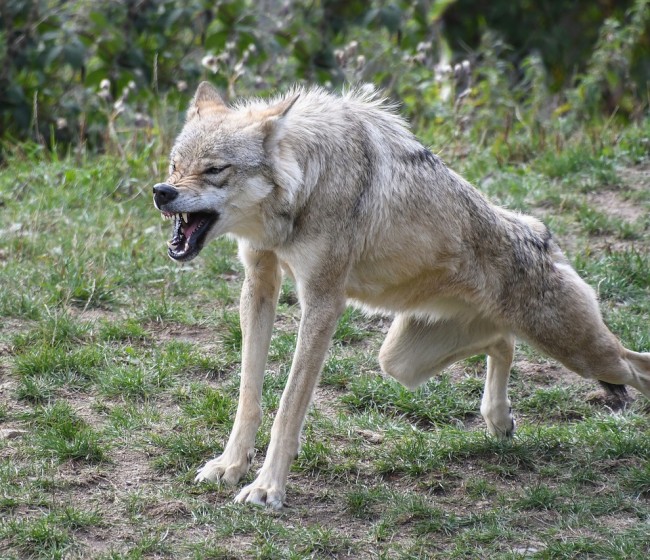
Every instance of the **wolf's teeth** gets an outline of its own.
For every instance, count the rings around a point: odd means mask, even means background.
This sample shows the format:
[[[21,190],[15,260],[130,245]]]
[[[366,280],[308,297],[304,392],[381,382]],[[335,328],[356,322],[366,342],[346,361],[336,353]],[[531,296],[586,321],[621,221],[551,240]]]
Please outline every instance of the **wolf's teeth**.
[[[185,223],[189,223],[188,217],[188,213],[184,212],[186,213],[182,213],[183,218],[185,222]]]

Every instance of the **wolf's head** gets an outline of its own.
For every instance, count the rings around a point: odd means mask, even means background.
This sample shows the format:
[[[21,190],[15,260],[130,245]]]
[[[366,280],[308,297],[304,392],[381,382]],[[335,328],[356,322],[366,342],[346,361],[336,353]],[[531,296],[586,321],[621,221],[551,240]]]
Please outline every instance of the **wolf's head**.
[[[262,202],[273,191],[276,180],[275,166],[283,119],[299,96],[289,97],[275,104],[231,109],[223,102],[216,89],[204,81],[199,86],[188,110],[186,122],[171,151],[169,176],[166,182],[157,184],[153,187],[154,204],[164,218],[173,220],[172,238],[168,243],[168,254],[173,260],[186,261],[196,257],[207,241],[225,233],[231,233],[244,237],[257,237],[262,224],[260,215]]]

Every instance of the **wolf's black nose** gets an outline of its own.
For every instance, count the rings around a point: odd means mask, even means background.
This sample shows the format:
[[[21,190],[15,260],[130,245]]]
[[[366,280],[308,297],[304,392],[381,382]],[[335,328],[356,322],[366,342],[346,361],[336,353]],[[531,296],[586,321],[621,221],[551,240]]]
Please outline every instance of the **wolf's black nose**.
[[[158,207],[160,207],[174,200],[178,195],[178,190],[171,185],[164,183],[160,183],[153,186],[154,201]]]

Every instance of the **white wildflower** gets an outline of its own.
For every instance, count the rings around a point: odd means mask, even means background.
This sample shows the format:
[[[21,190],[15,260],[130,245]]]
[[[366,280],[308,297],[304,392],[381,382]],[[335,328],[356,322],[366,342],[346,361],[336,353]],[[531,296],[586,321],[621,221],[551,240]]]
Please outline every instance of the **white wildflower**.
[[[203,57],[201,61],[202,66],[203,66],[209,70],[213,73],[217,73],[219,66],[219,62],[217,56],[210,54]]]

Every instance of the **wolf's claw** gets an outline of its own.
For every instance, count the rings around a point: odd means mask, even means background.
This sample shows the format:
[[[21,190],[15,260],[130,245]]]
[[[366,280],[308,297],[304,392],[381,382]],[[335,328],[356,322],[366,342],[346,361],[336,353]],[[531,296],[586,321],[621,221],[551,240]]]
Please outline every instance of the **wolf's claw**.
[[[250,464],[250,460],[246,460],[244,463],[233,461],[228,461],[224,454],[207,462],[203,467],[197,470],[197,474],[194,480],[198,483],[205,481],[220,482],[229,485],[235,485],[248,471]]]
[[[283,508],[285,494],[284,490],[270,484],[266,484],[263,482],[259,482],[257,478],[253,483],[243,488],[235,498],[235,502],[240,503],[252,504],[257,506],[266,507],[277,511]]]

